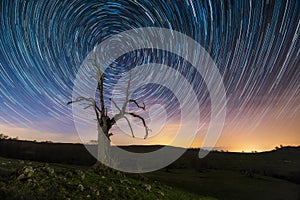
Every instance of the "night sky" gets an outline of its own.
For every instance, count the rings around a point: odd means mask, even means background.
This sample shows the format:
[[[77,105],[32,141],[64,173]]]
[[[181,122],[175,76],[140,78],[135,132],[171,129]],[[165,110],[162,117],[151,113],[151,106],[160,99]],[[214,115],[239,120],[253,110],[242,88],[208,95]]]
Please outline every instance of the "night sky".
[[[63,142],[80,142],[74,127],[72,108],[65,104],[72,99],[74,80],[81,64],[95,46],[111,36],[130,29],[146,27],[159,27],[172,29],[187,35],[203,46],[213,59],[222,75],[227,97],[227,114],[224,129],[216,147],[235,151],[246,150],[264,150],[271,149],[277,145],[300,145],[300,78],[300,42],[299,38],[300,28],[300,1],[187,1],[160,1],[134,0],[114,1],[72,0],[68,1],[54,0],[48,1],[26,0],[1,0],[0,8],[0,132],[12,136],[18,136],[22,139],[49,140]],[[106,70],[105,91],[106,101],[111,95],[110,89],[122,75],[131,67],[151,62],[166,64],[179,71],[193,85],[200,104],[202,121],[199,127],[199,133],[193,147],[199,147],[203,138],[210,115],[210,98],[204,82],[201,77],[193,75],[193,69],[188,62],[173,54],[156,50],[142,50],[129,53],[118,60]],[[157,85],[148,85],[136,91],[133,95],[140,101],[144,101],[146,105],[165,104],[168,118],[172,121],[164,127],[161,138],[144,141],[145,144],[166,144],[175,126],[179,114],[178,103],[170,91]],[[130,143],[116,127],[113,140],[117,145]],[[144,115],[148,121],[149,115],[146,111]]]

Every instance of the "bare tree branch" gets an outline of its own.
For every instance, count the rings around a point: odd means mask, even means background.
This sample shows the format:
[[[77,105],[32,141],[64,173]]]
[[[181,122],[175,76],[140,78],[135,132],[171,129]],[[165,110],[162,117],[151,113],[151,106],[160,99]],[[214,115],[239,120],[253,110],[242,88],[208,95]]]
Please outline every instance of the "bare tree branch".
[[[101,113],[101,111],[97,105],[95,100],[92,98],[91,98],[80,97],[76,98],[76,100],[68,102],[67,105],[83,101],[87,101],[91,103],[91,104],[83,108],[86,109],[90,107],[93,107],[94,109],[98,124],[99,122],[100,124],[100,118],[99,113]]]
[[[91,103],[92,104],[90,105],[95,107],[97,111],[101,113],[101,111],[97,105],[95,100],[93,98],[79,97],[77,98],[76,99],[76,100],[68,102],[67,105],[83,101],[87,101]],[[85,110],[87,108],[86,106]]]
[[[122,112],[125,112],[125,110],[129,101],[129,91],[131,83],[132,77],[132,73],[130,69],[129,73],[130,73],[127,87],[126,92],[125,102],[124,103],[122,107]]]
[[[96,76],[97,78],[98,83],[97,87],[99,91],[100,104],[101,110],[101,116],[105,116],[105,109],[104,100],[103,89],[104,79],[104,75],[105,74],[101,73],[101,66],[97,63],[96,52],[94,55],[94,65],[96,66],[97,70]]]
[[[123,118],[124,114],[120,113],[119,113],[115,115],[114,115],[113,119],[115,122],[122,118]]]
[[[130,128],[132,135],[133,138],[135,138],[135,135],[134,135],[132,127],[129,120],[126,116],[123,116],[126,120],[128,124],[128,125]]]
[[[93,98],[79,97],[77,98],[76,99],[76,100],[68,102],[67,105],[74,103],[80,102],[83,101],[87,101],[93,104],[95,103],[95,100]]]
[[[143,106],[139,105],[136,100],[132,99],[130,99],[129,102],[131,102],[135,103],[137,107],[142,109],[145,110],[145,105],[143,102]]]
[[[148,131],[150,130],[147,126],[145,121],[144,118],[137,114],[130,112],[131,113],[126,112],[126,114],[128,114],[134,117],[139,118],[142,122],[145,128],[146,134],[144,138],[145,140],[148,136]]]
[[[103,89],[103,85],[104,79],[102,75],[100,78],[100,82],[98,82],[98,87],[99,91],[100,95],[99,93],[100,98],[100,102],[101,112],[102,110],[101,115],[104,116],[105,114],[105,109],[104,100]]]
[[[121,112],[121,110],[114,100],[111,98],[108,100],[112,101],[112,102],[117,109]]]
[[[87,109],[91,107],[94,107],[94,105],[89,105],[83,108],[86,109]]]

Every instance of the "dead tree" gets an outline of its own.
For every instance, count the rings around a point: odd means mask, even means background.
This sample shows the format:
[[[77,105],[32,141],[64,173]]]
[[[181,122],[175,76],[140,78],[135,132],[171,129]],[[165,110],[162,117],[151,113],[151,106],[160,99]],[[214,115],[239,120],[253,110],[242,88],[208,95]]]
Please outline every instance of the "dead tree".
[[[119,107],[113,99],[109,99],[114,105],[117,109],[118,113],[111,117],[108,115],[107,108],[105,104],[103,91],[104,77],[104,73],[102,73],[100,66],[97,62],[96,58],[96,54],[94,54],[93,64],[96,68],[96,74],[94,77],[97,81],[97,90],[99,93],[99,102],[96,101],[96,99],[89,97],[79,97],[74,100],[67,103],[68,105],[70,104],[84,101],[88,105],[84,109],[92,107],[94,111],[96,118],[98,130],[98,161],[100,156],[107,156],[107,152],[99,152],[100,147],[101,143],[101,139],[102,134],[107,138],[110,144],[112,133],[110,133],[110,129],[115,125],[117,121],[124,118],[127,122],[131,132],[133,138],[135,136],[131,124],[129,120],[126,115],[130,115],[141,120],[145,129],[145,135],[144,139],[148,138],[148,133],[150,130],[146,124],[145,119],[141,116],[133,112],[126,111],[129,103],[135,104],[139,108],[145,110],[145,104],[141,105],[135,100],[129,98],[129,91],[132,79],[132,74],[130,69],[129,74],[129,79],[127,85],[126,93],[124,102],[121,108]]]

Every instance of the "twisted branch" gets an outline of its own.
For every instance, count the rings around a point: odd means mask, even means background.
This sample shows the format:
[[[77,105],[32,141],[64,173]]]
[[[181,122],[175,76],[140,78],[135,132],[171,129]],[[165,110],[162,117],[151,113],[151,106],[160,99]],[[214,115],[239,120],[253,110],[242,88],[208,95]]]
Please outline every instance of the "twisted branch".
[[[99,113],[101,113],[101,111],[97,105],[95,100],[93,98],[77,97],[79,98],[75,98],[77,99],[73,101],[70,101],[66,104],[68,105],[79,102],[83,101],[87,101],[91,103],[91,104],[85,107],[84,109],[86,109],[90,107],[93,107],[95,112],[98,123],[100,123],[100,117]]]
[[[148,131],[150,130],[146,124],[145,120],[144,119],[144,118],[139,115],[132,112],[128,113],[127,111],[126,114],[128,114],[134,117],[139,118],[142,122],[145,128],[146,134],[144,138],[145,140],[148,136]]]
[[[134,102],[132,103],[136,104],[137,107],[142,109],[145,110],[145,105],[143,102],[143,106],[139,105],[136,100],[132,99],[130,99],[129,102]]]

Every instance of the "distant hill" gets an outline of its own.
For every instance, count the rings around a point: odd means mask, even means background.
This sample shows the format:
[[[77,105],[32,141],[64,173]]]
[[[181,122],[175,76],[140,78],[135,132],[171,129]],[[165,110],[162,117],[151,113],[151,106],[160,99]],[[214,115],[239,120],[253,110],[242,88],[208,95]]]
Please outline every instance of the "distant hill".
[[[61,143],[39,142],[16,140],[0,140],[0,156],[10,158],[29,160],[42,162],[57,163],[69,164],[84,165],[91,165],[96,162],[96,159],[91,155],[89,153],[86,149],[83,144]]]
[[[83,144],[63,143],[41,142],[28,141],[9,139],[0,139],[0,156],[10,158],[23,159],[44,162],[61,163],[68,164],[87,165],[91,165],[97,161],[87,150]],[[163,147],[159,145],[150,145],[144,146],[142,145],[138,146],[132,145],[134,146],[119,146],[119,147],[131,152],[143,153],[154,151]],[[95,148],[96,148],[96,144],[87,144]],[[178,146],[173,148],[179,148]]]
[[[272,151],[256,153],[239,153],[214,151],[210,152],[205,158],[201,159],[198,158],[198,153],[199,149],[189,149],[176,161],[166,168],[168,170],[184,168],[194,169],[200,171],[211,169],[222,170],[232,170],[251,175],[254,174],[258,174],[288,180],[300,184],[300,147],[283,147]],[[0,139],[0,156],[3,157],[29,160],[43,162],[82,165],[89,166],[94,164],[96,160],[86,149],[83,144],[60,143],[38,142]],[[150,145],[148,146],[122,146],[123,149],[133,152],[151,152],[163,147],[158,145]]]

